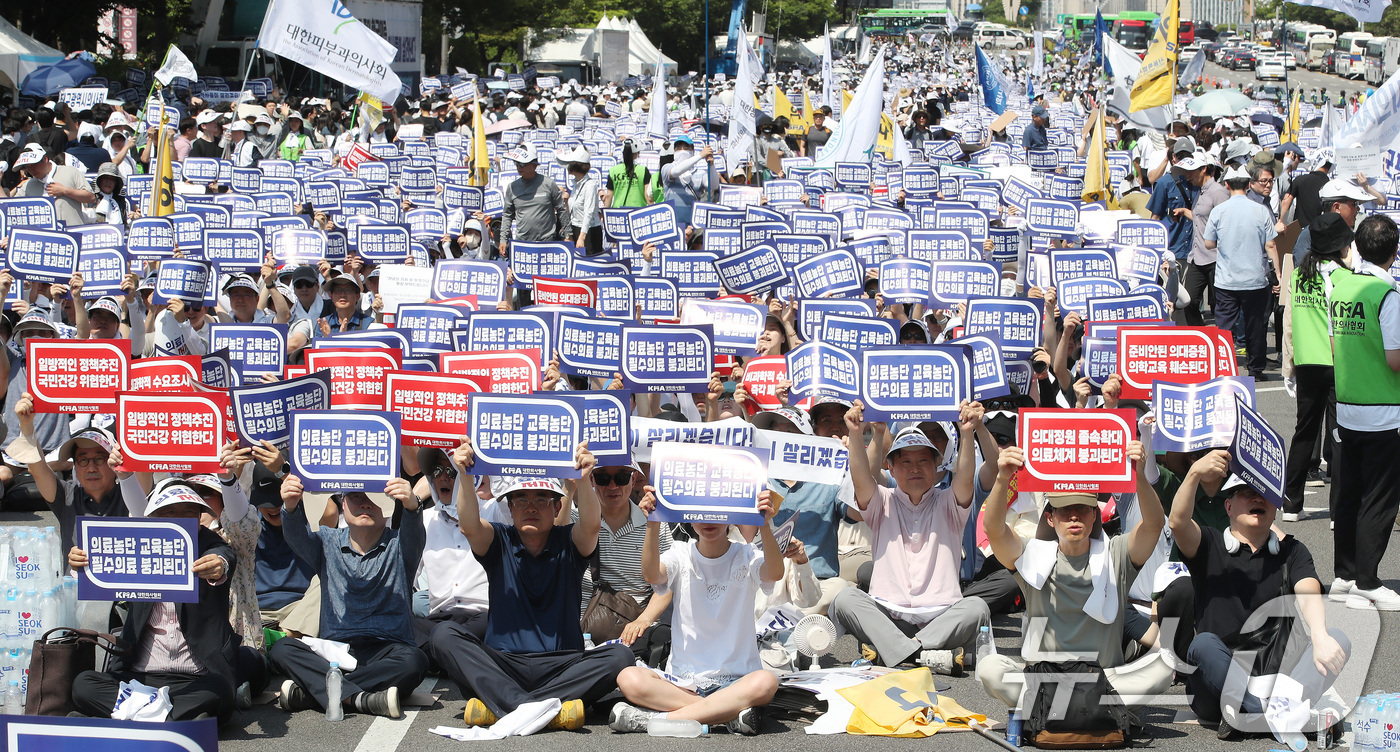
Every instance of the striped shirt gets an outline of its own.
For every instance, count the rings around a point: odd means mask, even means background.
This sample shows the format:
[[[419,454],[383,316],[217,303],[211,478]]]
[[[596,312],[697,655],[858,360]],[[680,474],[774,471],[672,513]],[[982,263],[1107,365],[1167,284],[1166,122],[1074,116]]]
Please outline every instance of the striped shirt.
[[[160,602],[153,609],[139,648],[136,653],[138,657],[133,667],[135,672],[152,673],[203,674],[207,671],[200,665],[180,627],[178,616],[174,603]]]
[[[599,580],[618,591],[641,591],[644,597],[637,599],[640,604],[651,591],[651,587],[642,576],[642,549],[645,538],[647,521],[646,516],[635,503],[629,503],[630,514],[626,522],[614,531],[604,518],[599,533],[597,553],[599,564]],[[585,572],[582,584],[581,614],[585,611],[593,593],[594,587],[591,568]],[[665,553],[673,543],[670,525],[662,524],[659,537],[659,553]],[[577,510],[573,510],[571,517],[577,522]]]

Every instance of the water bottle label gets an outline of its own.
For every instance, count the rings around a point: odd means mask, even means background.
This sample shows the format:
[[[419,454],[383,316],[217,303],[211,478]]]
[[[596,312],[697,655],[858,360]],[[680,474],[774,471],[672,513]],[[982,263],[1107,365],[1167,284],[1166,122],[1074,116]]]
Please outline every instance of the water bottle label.
[[[32,611],[20,611],[18,620],[19,634],[22,639],[31,639],[41,630],[41,620],[40,613],[36,610]]]

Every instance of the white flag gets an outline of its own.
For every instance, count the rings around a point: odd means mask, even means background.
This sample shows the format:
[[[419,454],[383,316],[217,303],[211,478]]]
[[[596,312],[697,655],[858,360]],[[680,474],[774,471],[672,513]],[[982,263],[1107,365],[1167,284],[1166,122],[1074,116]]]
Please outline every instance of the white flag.
[[[1174,118],[1171,106],[1159,106],[1130,113],[1130,96],[1132,85],[1138,74],[1143,61],[1134,53],[1129,51],[1109,35],[1103,35],[1104,54],[1112,72],[1112,93],[1108,103],[1109,110],[1125,117],[1144,131],[1165,132],[1169,124]]]
[[[725,154],[730,176],[744,172],[741,160],[751,156],[756,138],[755,83],[762,70],[753,70],[754,55],[750,47],[746,30],[741,28],[738,35],[737,66],[733,97],[728,116],[729,128]]]
[[[1382,152],[1393,145],[1400,137],[1400,76],[1392,76],[1386,83],[1369,95],[1354,116],[1339,127],[1334,121],[1331,105],[1323,105],[1322,145],[1340,148],[1350,148],[1362,145],[1377,145]]]
[[[824,46],[822,60],[822,90],[821,103],[832,108],[833,112],[839,109],[840,101],[835,101],[840,95],[834,86],[833,73],[833,60],[829,24],[827,24],[824,33]],[[806,113],[809,118],[811,113]]]
[[[1033,49],[1032,71],[1031,75],[1036,78],[1041,78],[1044,74],[1044,61],[1045,55],[1044,50],[1043,35],[1042,31],[1036,30],[1033,35],[1032,51]]]
[[[815,160],[816,168],[833,168],[837,162],[872,162],[879,133],[883,104],[885,48],[883,44],[875,55],[853,97],[845,115],[833,130],[828,142],[819,152]]]
[[[664,56],[658,48],[658,60],[652,76],[652,87],[649,116],[648,135],[657,138],[666,139],[668,135],[667,128],[667,101]]]
[[[1178,77],[1178,86],[1188,86],[1197,81],[1203,72],[1206,55],[1202,52],[1198,50],[1192,57]]]
[[[300,0],[273,0],[267,11],[259,34],[258,43],[263,49],[302,64],[348,86],[365,92],[383,101],[391,102],[398,98],[403,84],[391,67],[398,49],[354,18],[340,0],[308,2]]]
[[[1368,0],[1296,0],[1297,4],[1322,8],[1337,11],[1350,16],[1363,23],[1373,23],[1381,21],[1384,11],[1390,5],[1390,0],[1381,0],[1375,3]]]
[[[167,86],[175,77],[182,77],[192,82],[198,81],[198,74],[193,64],[185,54],[176,46],[171,44],[161,68],[154,74],[154,78],[163,86]]]

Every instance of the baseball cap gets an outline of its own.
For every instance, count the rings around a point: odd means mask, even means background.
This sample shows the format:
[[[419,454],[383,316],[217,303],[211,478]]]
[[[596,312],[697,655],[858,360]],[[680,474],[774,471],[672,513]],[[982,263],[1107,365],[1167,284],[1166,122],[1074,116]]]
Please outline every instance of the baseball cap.
[[[1053,508],[1063,508],[1078,505],[1087,505],[1097,508],[1097,498],[1094,494],[1078,492],[1051,492],[1046,494],[1046,505]]]
[[[58,461],[71,460],[78,449],[96,447],[109,454],[117,445],[117,441],[113,435],[104,429],[93,427],[88,427],[74,435],[60,447],[56,458]]]
[[[673,140],[672,144],[684,144],[694,146],[694,142],[692,138],[687,135],[678,135]]]
[[[510,160],[520,164],[525,164],[537,162],[538,156],[534,144],[530,142],[523,142],[506,155]]]
[[[93,301],[87,308],[89,314],[99,310],[108,312],[116,317],[120,320],[122,316],[122,311],[120,303],[114,298],[110,296],[102,296]]]
[[[1033,117],[1049,118],[1048,110],[1042,105],[1035,105],[1030,112]]]
[[[223,486],[217,477],[211,474],[190,474],[183,477],[185,482],[196,489],[202,488],[213,491],[222,495],[223,491]]]
[[[923,447],[930,449],[936,457],[939,453],[937,449],[923,431],[915,427],[903,429],[896,437],[885,457],[890,458],[894,453],[904,449]]]
[[[226,292],[234,288],[240,288],[247,289],[258,292],[258,283],[249,275],[245,273],[236,273],[231,275],[227,281],[223,285],[222,290]]]
[[[25,146],[16,159],[14,166],[16,169],[41,162],[47,157],[47,153],[43,146],[37,143],[32,143]]]
[[[301,281],[308,281],[314,284],[319,284],[319,277],[315,269],[308,265],[298,266],[293,272],[291,279],[292,286]]]
[[[217,121],[223,118],[221,114],[211,109],[205,109],[198,113],[196,117],[196,124],[201,126],[208,123]]]
[[[354,286],[357,291],[363,292],[362,284],[351,275],[341,273],[331,278],[327,283],[327,291],[332,290],[339,283],[347,283]]]
[[[524,490],[543,490],[563,496],[565,492],[562,485],[557,479],[541,478],[529,478],[517,477],[505,489],[497,495],[497,499],[508,499],[511,493]]]
[[[777,420],[781,419],[785,420],[796,428],[801,434],[810,436],[814,434],[810,420],[805,412],[798,408],[790,406],[783,406],[776,409],[759,413],[752,418],[751,423],[756,429],[772,429]]]
[[[1319,196],[1324,202],[1329,200],[1350,199],[1365,203],[1374,200],[1374,196],[1368,193],[1365,189],[1348,179],[1334,178],[1328,181],[1319,192]]]

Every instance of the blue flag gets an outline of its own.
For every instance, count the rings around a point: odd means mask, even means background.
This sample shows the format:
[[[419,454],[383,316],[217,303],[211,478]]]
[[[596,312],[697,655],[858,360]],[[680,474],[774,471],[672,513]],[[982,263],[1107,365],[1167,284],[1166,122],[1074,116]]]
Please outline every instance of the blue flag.
[[[1008,94],[1011,88],[1004,75],[990,61],[980,47],[976,47],[976,61],[979,83],[982,89],[985,106],[1000,115],[1005,112]]]
[[[1100,10],[1096,11],[1094,39],[1093,45],[1094,65],[1102,67],[1106,76],[1112,78],[1112,72],[1104,52],[1103,37],[1111,32]]]

